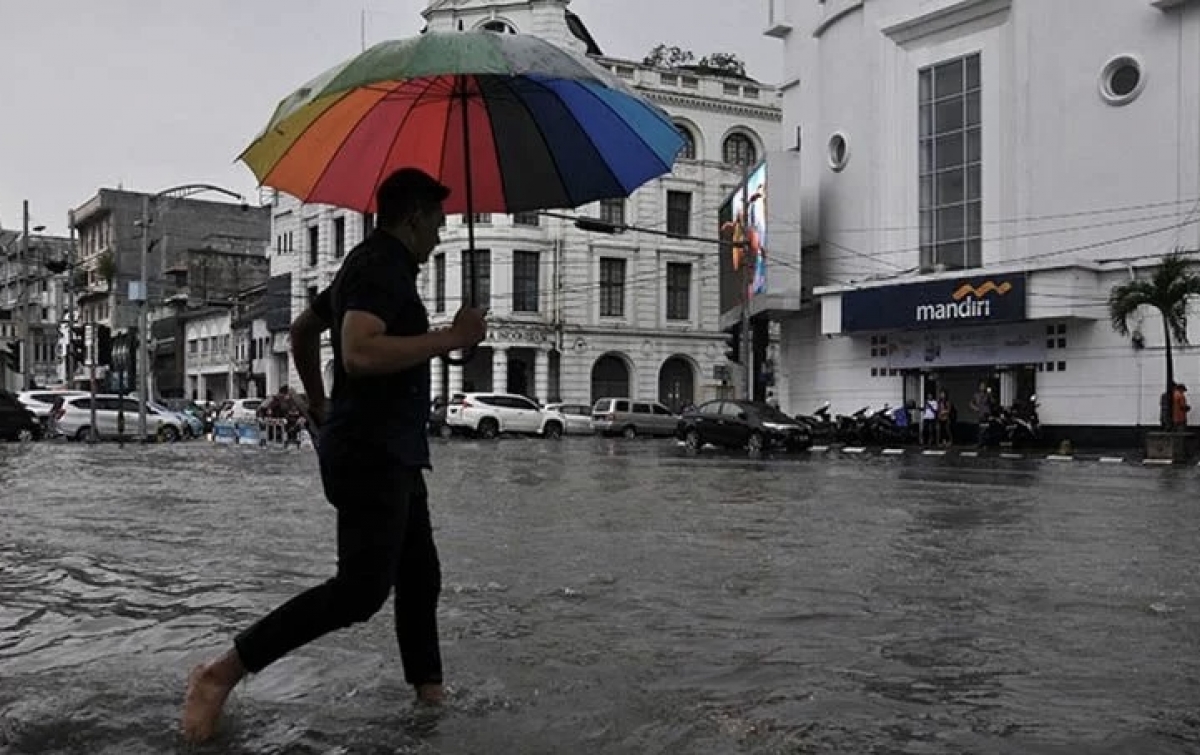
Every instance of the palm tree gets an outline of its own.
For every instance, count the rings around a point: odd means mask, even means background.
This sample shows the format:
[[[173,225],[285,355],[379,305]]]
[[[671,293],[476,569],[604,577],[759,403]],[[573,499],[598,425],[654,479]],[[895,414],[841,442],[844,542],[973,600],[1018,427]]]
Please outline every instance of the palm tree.
[[[1163,258],[1153,276],[1148,279],[1136,279],[1113,287],[1109,295],[1108,306],[1112,328],[1122,336],[1130,335],[1129,321],[1141,307],[1150,306],[1160,313],[1164,328],[1166,365],[1166,391],[1164,401],[1164,424],[1170,425],[1169,398],[1175,384],[1172,345],[1173,340],[1180,344],[1187,345],[1187,309],[1189,296],[1200,295],[1200,277],[1189,270],[1189,262],[1181,251],[1177,250]]]

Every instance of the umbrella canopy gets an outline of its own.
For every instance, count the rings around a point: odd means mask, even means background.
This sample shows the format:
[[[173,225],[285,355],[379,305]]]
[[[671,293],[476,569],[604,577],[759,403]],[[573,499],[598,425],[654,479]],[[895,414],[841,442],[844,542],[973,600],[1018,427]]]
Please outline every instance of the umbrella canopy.
[[[263,133],[240,156],[261,182],[305,200],[374,212],[374,191],[381,180],[400,167],[419,167],[452,189],[446,212],[513,212],[576,207],[599,199],[625,197],[651,179],[670,171],[685,141],[667,114],[590,59],[532,36],[478,32],[428,32],[415,38],[381,43],[309,82],[280,103]]]

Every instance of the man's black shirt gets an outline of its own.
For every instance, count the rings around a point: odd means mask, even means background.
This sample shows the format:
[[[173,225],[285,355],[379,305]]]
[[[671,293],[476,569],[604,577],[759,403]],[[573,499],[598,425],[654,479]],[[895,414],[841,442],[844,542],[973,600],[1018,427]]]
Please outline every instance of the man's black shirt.
[[[348,449],[380,450],[404,467],[430,467],[427,430],[430,408],[430,375],[427,361],[399,373],[353,377],[344,371],[341,325],[347,311],[354,310],[370,313],[384,322],[388,336],[415,336],[429,332],[428,316],[415,284],[419,266],[402,242],[378,228],[350,252],[329,289],[331,332],[334,356],[332,405],[328,421],[322,431],[321,449],[337,454]],[[314,311],[321,316],[323,306],[314,301]]]

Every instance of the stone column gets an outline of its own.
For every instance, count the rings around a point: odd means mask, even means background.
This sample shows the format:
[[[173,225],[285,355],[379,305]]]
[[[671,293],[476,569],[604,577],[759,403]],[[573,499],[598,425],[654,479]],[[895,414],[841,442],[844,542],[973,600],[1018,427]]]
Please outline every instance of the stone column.
[[[508,357],[507,348],[499,346],[493,346],[492,373],[492,391],[499,393],[506,393],[508,389],[507,380]]]
[[[547,351],[542,349],[535,350],[535,394],[538,402],[545,405],[549,400],[549,355]]]
[[[1000,393],[999,397],[1000,405],[1005,407],[1010,406],[1016,398],[1017,376],[1013,370],[1006,370],[1000,373]]]
[[[463,392],[463,365],[450,364],[448,372],[448,391],[447,400],[454,394]],[[461,352],[452,352],[451,356],[457,358],[461,357]]]
[[[196,380],[198,401],[203,403],[206,399],[207,389],[207,379],[205,373],[200,373],[196,376]]]
[[[435,357],[430,360],[430,400],[432,401],[440,397],[447,399],[450,397],[444,395],[443,374],[443,360],[439,357]]]

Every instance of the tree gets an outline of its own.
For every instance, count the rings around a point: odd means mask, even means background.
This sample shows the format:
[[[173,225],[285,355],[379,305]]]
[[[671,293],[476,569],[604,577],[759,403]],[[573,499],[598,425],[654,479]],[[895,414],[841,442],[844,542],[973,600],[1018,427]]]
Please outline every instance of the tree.
[[[1166,391],[1164,395],[1163,425],[1171,426],[1170,397],[1175,383],[1174,376],[1172,341],[1182,345],[1187,345],[1187,310],[1189,298],[1200,294],[1200,277],[1189,270],[1189,262],[1181,251],[1177,250],[1162,259],[1160,265],[1150,279],[1136,279],[1113,287],[1107,300],[1112,328],[1122,336],[1130,335],[1129,321],[1141,307],[1152,307],[1160,313],[1164,328],[1166,365]]]
[[[110,286],[116,274],[116,264],[112,251],[104,253],[100,258],[97,264],[97,272]]]
[[[643,65],[661,68],[676,68],[693,63],[695,58],[694,53],[676,46],[669,46],[660,43],[650,51],[642,61]]]
[[[713,53],[702,58],[698,63],[698,67],[712,73],[729,75],[746,78],[746,64],[734,53]]]

